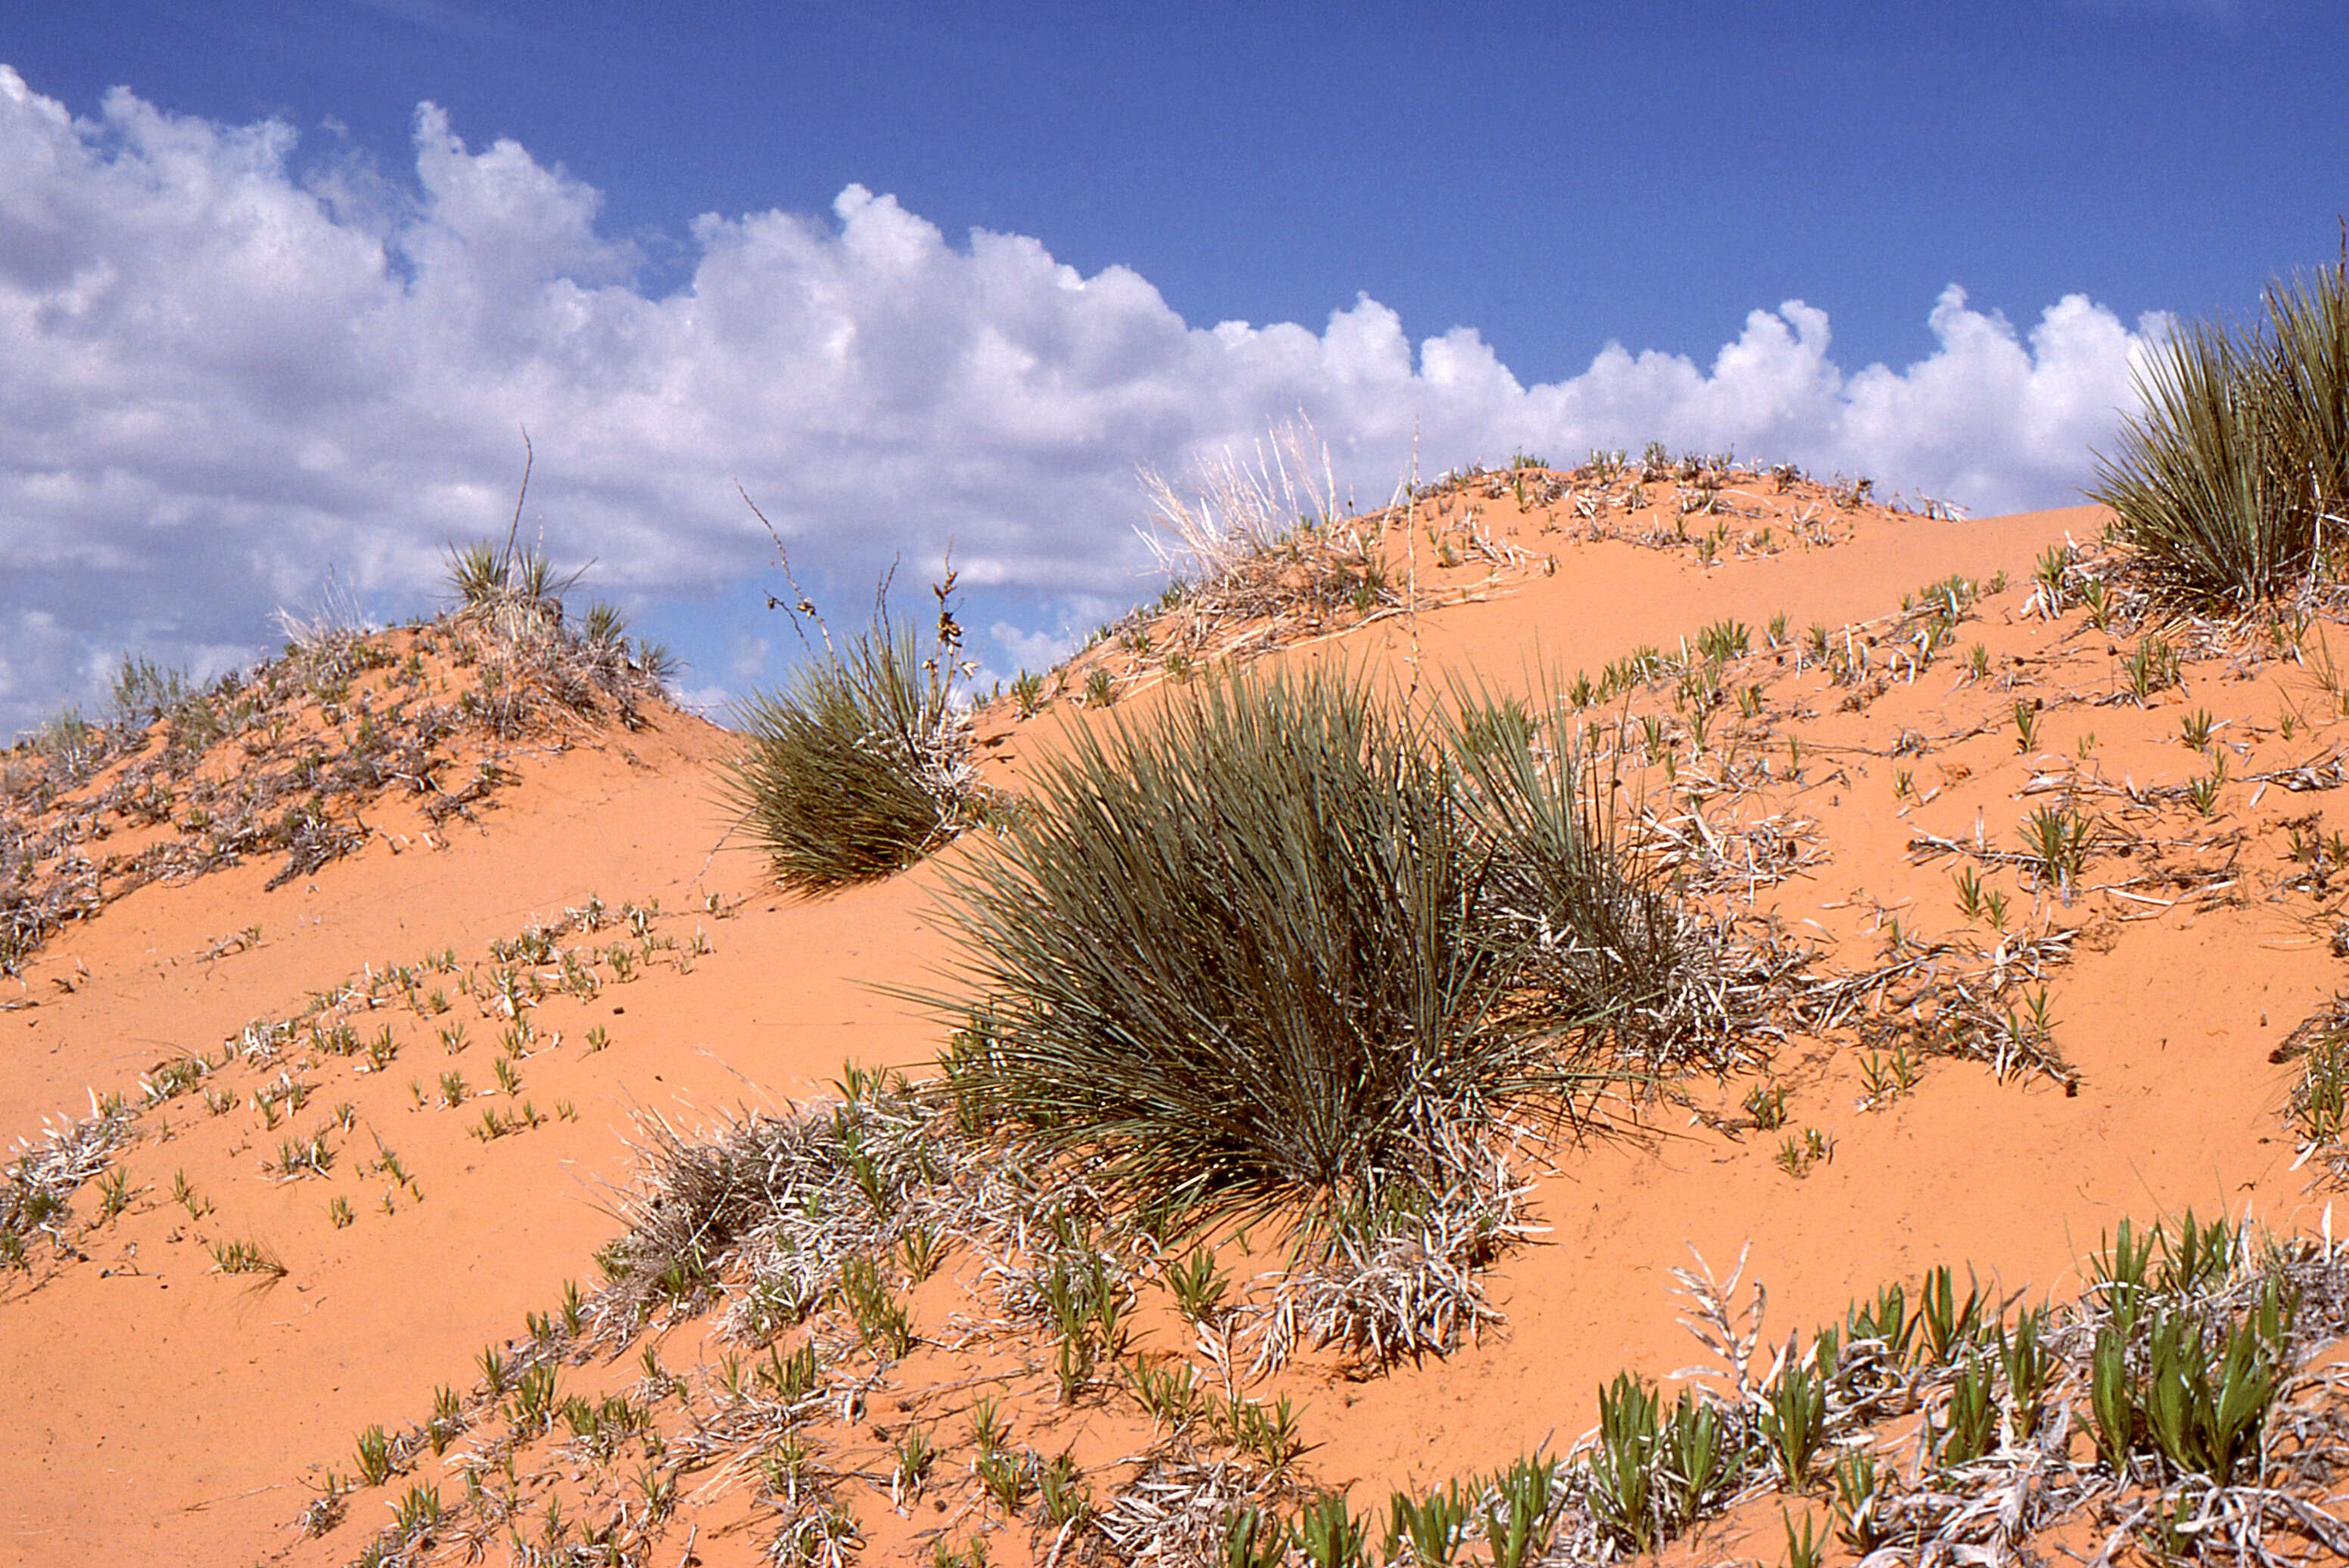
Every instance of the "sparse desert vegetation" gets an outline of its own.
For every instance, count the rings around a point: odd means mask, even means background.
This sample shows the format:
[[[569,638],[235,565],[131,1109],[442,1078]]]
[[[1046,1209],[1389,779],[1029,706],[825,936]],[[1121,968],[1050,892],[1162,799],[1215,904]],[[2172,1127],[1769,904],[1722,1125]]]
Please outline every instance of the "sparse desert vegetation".
[[[155,882],[177,882],[263,857],[283,856],[271,886],[299,880],[365,843],[373,830],[365,814],[388,798],[428,829],[464,818],[510,779],[500,757],[533,737],[611,722],[634,728],[646,703],[664,697],[674,662],[661,646],[629,638],[619,612],[598,603],[580,620],[567,619],[562,594],[577,580],[559,578],[543,555],[510,542],[452,551],[449,578],[455,607],[429,624],[371,633],[349,606],[285,620],[289,639],[280,658],[199,685],[140,657],[126,658],[111,683],[115,713],[104,723],[68,710],[0,755],[0,797],[10,828],[0,839],[0,973],[8,973],[67,923],[89,918],[107,903]],[[137,847],[91,849],[119,831]]]
[[[994,700],[961,707],[948,577],[927,638],[875,616],[720,734],[662,701],[666,661],[512,543],[455,552],[448,614],[416,627],[305,627],[282,662],[210,686],[128,660],[105,724],[66,716],[7,754],[3,1106],[22,1121],[0,1185],[0,1318],[46,1431],[102,1429],[216,1559],[351,1563],[1353,1564],[1682,1563],[2318,1562],[2347,1551],[2349,1264],[2325,1208],[2343,1168],[2349,841],[2326,807],[2349,780],[2349,697],[2324,473],[2279,423],[2255,462],[2161,428],[2158,397],[2111,507],[1966,524],[1938,501],[1895,511],[1867,481],[1651,449],[1455,471],[1346,518],[1299,439],[1204,488],[1160,487],[1188,580]],[[2276,294],[2262,337],[2180,339],[2229,411],[2325,360],[2339,277]],[[108,1500],[50,1485],[40,1517],[86,1561],[140,1561]],[[2207,456],[2274,518],[2168,494]],[[88,1470],[45,1436],[0,1459],[12,1485]],[[289,1412],[207,1470],[215,1408]],[[327,838],[250,836],[300,807]]]

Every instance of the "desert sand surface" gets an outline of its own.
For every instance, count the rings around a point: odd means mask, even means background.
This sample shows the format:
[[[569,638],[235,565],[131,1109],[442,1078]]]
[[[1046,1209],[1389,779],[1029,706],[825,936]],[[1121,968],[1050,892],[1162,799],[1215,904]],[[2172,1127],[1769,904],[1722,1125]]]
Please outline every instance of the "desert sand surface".
[[[1588,469],[1467,474],[1358,526],[1404,603],[1202,624],[1178,605],[1077,655],[1030,717],[999,696],[974,717],[984,777],[1012,794],[1082,726],[1144,723],[1216,662],[1341,665],[1405,706],[1471,685],[1537,706],[1647,647],[1660,672],[1586,699],[1575,719],[1622,779],[1627,842],[1678,869],[1687,906],[1750,944],[1754,996],[1720,1059],[1613,1105],[1610,1129],[1521,1148],[1520,1233],[1477,1267],[1486,1315],[1450,1350],[1380,1364],[1309,1338],[1231,1388],[1295,1424],[1272,1497],[1344,1489],[1355,1511],[1574,1449],[1599,1421],[1598,1390],[1627,1369],[1671,1391],[1708,1358],[1675,1269],[1767,1287],[1753,1370],[1886,1286],[1946,1265],[1997,1300],[2077,1300],[2084,1261],[2123,1223],[2216,1218],[2329,1240],[2331,1166],[2287,1114],[2302,1060],[2270,1058],[2342,988],[2340,874],[2324,840],[2344,774],[2342,624],[2196,624],[2134,610],[2099,508],[1969,521],[1744,469],[1657,484],[1640,507]],[[845,1063],[930,1078],[953,1024],[905,993],[949,987],[955,941],[936,911],[982,831],[892,877],[814,900],[785,893],[731,827],[718,778],[730,734],[655,700],[638,717],[500,739],[502,789],[437,823],[385,796],[361,845],[286,881],[262,857],[141,885],[49,934],[0,985],[0,1139],[32,1146],[120,1096],[121,1140],[0,1281],[0,1563],[52,1565],[487,1562],[740,1564],[805,1560],[775,1542],[811,1514],[777,1477],[781,1444],[855,1531],[840,1561],[1124,1562],[1099,1521],[1176,1438],[1106,1365],[1071,1393],[1047,1326],[1007,1304],[1008,1252],[947,1236],[925,1268],[885,1257],[911,1320],[904,1346],[878,1348],[833,1300],[766,1346],[721,1331],[741,1282],[719,1279],[609,1336],[583,1331],[650,1147],[838,1099]],[[1801,1491],[1762,1488],[1671,1545],[1676,1561],[1784,1561],[1783,1512],[1828,1527],[1835,1488],[1824,1471]],[[828,1398],[790,1430],[728,1423],[729,1389],[807,1343],[823,1347]],[[1092,1501],[1071,1522],[1036,1491],[993,1498],[969,1428],[988,1410]],[[1205,1335],[1142,1273],[1121,1341],[1127,1360],[1220,1376]],[[556,1398],[632,1408],[615,1439],[563,1419],[519,1421],[502,1373],[552,1367]],[[1281,1256],[1260,1230],[1216,1237],[1237,1292]],[[2033,857],[2034,812],[2079,829],[2067,868]],[[398,1511],[428,1486],[446,1518],[403,1534]],[[2106,1544],[2080,1515],[2027,1551]],[[1733,627],[1701,690],[1685,685],[1709,629]],[[1201,1427],[1183,1439],[1199,1464],[1243,1448]],[[359,1479],[369,1429],[394,1449],[380,1480]],[[1099,668],[1117,698],[1103,711],[1079,696]],[[910,1432],[938,1451],[900,1474]],[[432,1431],[436,1393],[462,1418]]]

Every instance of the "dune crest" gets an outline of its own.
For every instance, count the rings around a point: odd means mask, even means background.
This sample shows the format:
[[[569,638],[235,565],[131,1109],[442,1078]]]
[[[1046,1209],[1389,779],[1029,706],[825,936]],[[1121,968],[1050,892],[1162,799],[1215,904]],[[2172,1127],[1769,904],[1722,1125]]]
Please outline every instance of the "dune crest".
[[[2334,1050],[2349,850],[2325,818],[2349,729],[2337,603],[2294,622],[2191,620],[2153,609],[2094,507],[1979,521],[1884,507],[1861,486],[1658,457],[1453,475],[1379,513],[1306,526],[1117,624],[1068,664],[971,716],[978,777],[1012,798],[1089,726],[1140,725],[1233,667],[1345,669],[1401,712],[1476,694],[1505,719],[1556,699],[1618,809],[1621,839],[1747,966],[1723,973],[1721,1048],[1608,1104],[1605,1134],[1521,1142],[1492,1233],[1296,1274],[1267,1223],[1171,1242],[913,1089],[967,1041],[905,994],[951,985],[956,937],[936,911],[990,831],[983,823],[911,869],[813,900],[782,894],[730,830],[717,775],[735,741],[628,677],[501,711],[459,624],[353,635],[210,737],[183,710],[34,803],[35,749],[7,753],[20,932],[0,1001],[0,1136],[30,1139],[66,1207],[22,1227],[23,1264],[0,1271],[0,1350],[17,1440],[0,1449],[0,1563],[224,1562],[1180,1562],[1225,1548],[1237,1505],[1334,1530],[1403,1492],[1440,1533],[1452,1480],[1588,1558],[1650,1546],[1655,1520],[1692,1561],[1785,1555],[1780,1511],[1814,1519],[1829,1559],[1936,1537],[1997,1554],[2033,1530],[2092,1553],[2116,1522],[2081,1491],[2099,1460],[2087,1416],[2046,1446],[2021,1533],[1919,1501],[1937,1473],[2023,1452],[2013,1367],[2040,1367],[2042,1402],[2087,1404],[2083,1259],[2158,1222],[2173,1264],[2186,1212],[2288,1238],[2304,1293],[2349,1290],[2349,1261],[2328,1250],[2330,1161],[2307,1064]],[[1621,1371],[1664,1387],[1705,1355],[1680,1317],[1713,1335],[1723,1418],[1754,1443],[1750,1470],[1611,1514],[1574,1449]],[[1795,1458],[1755,1398],[1791,1398],[1782,1349],[1821,1379],[1820,1432],[1883,1457],[1858,1511],[1817,1436]],[[1933,1297],[1909,1329],[1939,1351],[1822,1365],[1813,1331]],[[1396,1347],[1367,1300],[1433,1257],[1458,1277]],[[2300,1382],[2297,1454],[2339,1451],[2340,1400]],[[2199,1264],[2217,1326],[2256,1318],[2255,1292]],[[2338,1529],[2278,1510],[2255,1524],[2288,1556]],[[2045,1301],[2045,1364],[2014,1361],[2022,1311]],[[2317,1457],[2283,1491],[2327,1508]]]

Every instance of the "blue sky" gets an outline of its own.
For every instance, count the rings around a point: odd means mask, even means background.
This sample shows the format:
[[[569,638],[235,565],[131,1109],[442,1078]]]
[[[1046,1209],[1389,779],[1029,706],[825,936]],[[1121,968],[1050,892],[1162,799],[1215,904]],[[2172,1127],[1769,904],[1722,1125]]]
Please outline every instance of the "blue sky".
[[[2164,313],[2244,312],[2271,273],[2330,259],[2349,191],[2341,14],[2313,0],[2059,0],[1960,5],[1043,5],[460,4],[441,0],[0,4],[0,736],[90,692],[126,646],[214,669],[266,649],[271,609],[313,604],[330,568],[381,616],[429,606],[442,541],[487,531],[510,505],[523,423],[539,447],[533,521],[695,664],[687,685],[709,698],[781,673],[790,641],[760,608],[770,550],[730,486],[745,482],[844,607],[895,552],[918,571],[955,537],[982,660],[1004,674],[1144,591],[1137,463],[1177,472],[1302,407],[1366,499],[1388,489],[1417,428],[1427,465],[1658,439],[1874,473],[1887,486],[1996,511],[2070,500],[2127,398],[2127,363]]]

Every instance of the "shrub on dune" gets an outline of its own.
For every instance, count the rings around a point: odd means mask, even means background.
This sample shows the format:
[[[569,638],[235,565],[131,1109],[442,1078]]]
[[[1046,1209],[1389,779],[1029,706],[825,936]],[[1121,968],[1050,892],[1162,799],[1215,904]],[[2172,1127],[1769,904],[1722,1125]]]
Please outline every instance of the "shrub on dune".
[[[2265,322],[2234,334],[2210,325],[2186,325],[2154,352],[2137,377],[2144,412],[2123,426],[2116,456],[2099,459],[2098,485],[2089,493],[2115,510],[2127,534],[2172,593],[2191,603],[2232,608],[2287,592],[2323,568],[2349,537],[2349,273],[2334,268],[2302,283],[2273,284],[2267,293]]]
[[[1293,1205],[1326,1217],[1429,1202],[1452,1185],[1455,1156],[1511,1108],[1564,1107],[1615,1073],[1600,1038],[1674,982],[1650,965],[1682,931],[1660,893],[1627,872],[1568,757],[1536,755],[1547,727],[1508,728],[1464,750],[1458,725],[1423,727],[1381,714],[1359,682],[1312,674],[1208,682],[1154,724],[1078,732],[1067,755],[1039,769],[1030,799],[971,867],[952,876],[946,918],[961,940],[978,1023],[948,1056],[948,1086],[978,1113],[1015,1122],[1132,1199],[1176,1217]]]
[[[769,856],[778,880],[796,891],[816,894],[886,875],[911,863],[960,832],[976,798],[976,779],[966,755],[965,719],[951,702],[949,650],[926,656],[914,633],[895,631],[881,614],[870,629],[850,639],[844,653],[828,649],[779,692],[753,695],[735,715],[747,744],[725,767],[723,791],[749,841]]]

